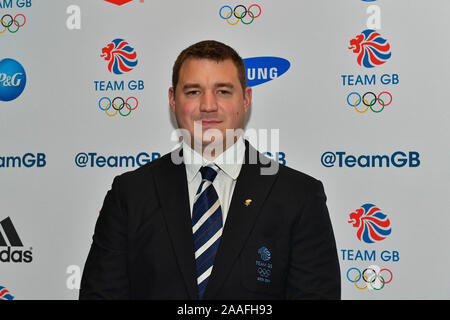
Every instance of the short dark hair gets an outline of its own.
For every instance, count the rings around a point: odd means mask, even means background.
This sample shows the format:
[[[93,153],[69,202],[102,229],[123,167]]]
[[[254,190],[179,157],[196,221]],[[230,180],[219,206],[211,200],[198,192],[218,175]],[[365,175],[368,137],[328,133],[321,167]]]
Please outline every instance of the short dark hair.
[[[237,69],[239,79],[243,92],[246,87],[246,75],[245,66],[243,60],[235,50],[226,44],[213,40],[205,40],[192,45],[182,51],[177,58],[174,64],[172,74],[172,86],[175,92],[179,77],[180,70],[184,62],[189,58],[204,59],[208,59],[220,62],[230,58]]]

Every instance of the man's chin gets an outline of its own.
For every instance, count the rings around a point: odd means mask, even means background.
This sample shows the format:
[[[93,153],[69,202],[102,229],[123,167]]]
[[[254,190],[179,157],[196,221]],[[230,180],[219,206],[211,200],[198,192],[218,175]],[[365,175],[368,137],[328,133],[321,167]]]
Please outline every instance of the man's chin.
[[[224,139],[216,137],[216,136],[210,139],[211,138],[205,138],[204,136],[201,138],[195,138],[193,139],[194,145],[194,147],[202,147],[203,150],[206,147],[213,148],[217,146],[223,146],[224,144]]]
[[[206,138],[200,139],[195,139],[194,141],[200,144],[204,147],[208,146],[213,147],[217,145],[223,146],[222,145],[224,144],[224,140],[222,138],[218,138],[216,137],[212,139],[204,139]]]

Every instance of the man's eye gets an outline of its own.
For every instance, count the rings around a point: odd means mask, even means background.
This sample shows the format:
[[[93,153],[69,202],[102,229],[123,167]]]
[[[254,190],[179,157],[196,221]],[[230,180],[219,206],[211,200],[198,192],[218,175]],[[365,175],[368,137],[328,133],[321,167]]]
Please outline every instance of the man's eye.
[[[223,95],[227,95],[231,94],[231,92],[227,90],[219,90],[219,94]]]
[[[196,90],[192,91],[189,91],[185,93],[190,96],[196,95],[200,92]]]

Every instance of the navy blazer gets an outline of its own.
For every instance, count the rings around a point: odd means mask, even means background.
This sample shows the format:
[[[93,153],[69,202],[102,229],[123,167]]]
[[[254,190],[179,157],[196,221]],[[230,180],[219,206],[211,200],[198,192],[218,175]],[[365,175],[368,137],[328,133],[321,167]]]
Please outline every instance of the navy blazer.
[[[267,166],[267,161],[259,161],[255,164],[251,164],[252,153],[258,155],[257,159],[267,159],[246,141],[245,160],[236,183],[222,237],[213,268],[203,299],[340,299],[341,289],[340,272],[335,241],[326,203],[326,198],[321,181],[295,170],[280,164],[276,175],[261,175],[261,169]],[[192,229],[186,173],[184,164],[174,164],[170,153],[135,170],[116,177],[105,198],[95,229],[92,245],[83,272],[79,299],[198,299]]]

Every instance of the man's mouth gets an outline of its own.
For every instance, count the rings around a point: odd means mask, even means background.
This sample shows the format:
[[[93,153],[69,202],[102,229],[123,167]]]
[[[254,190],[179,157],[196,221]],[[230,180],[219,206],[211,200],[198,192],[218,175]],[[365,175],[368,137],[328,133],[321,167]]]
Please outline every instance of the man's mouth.
[[[202,126],[213,126],[218,124],[222,122],[221,121],[215,120],[202,120]]]

